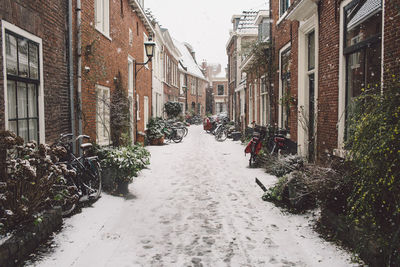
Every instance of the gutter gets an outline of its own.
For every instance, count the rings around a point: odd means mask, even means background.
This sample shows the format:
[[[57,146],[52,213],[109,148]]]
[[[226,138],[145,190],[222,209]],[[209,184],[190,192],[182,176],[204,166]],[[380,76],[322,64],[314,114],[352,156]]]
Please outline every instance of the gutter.
[[[68,52],[69,56],[68,60],[68,64],[69,86],[69,92],[70,100],[69,98],[70,104],[70,114],[71,128],[71,132],[73,135],[74,140],[75,138],[75,119],[74,86],[74,72],[73,51],[72,29],[73,10],[72,12],[72,0],[68,0]],[[73,153],[76,153],[76,145],[77,144],[73,143]]]
[[[81,50],[82,52],[81,43],[81,0],[76,0],[77,5],[76,10],[77,20],[76,18],[77,30],[77,54],[78,58],[77,73],[77,94],[78,108],[77,112],[78,122],[78,135],[82,135],[82,100],[81,102],[82,96],[81,98],[82,90],[82,55]],[[79,145],[79,149],[81,155],[81,153],[80,144]],[[82,143],[81,139],[79,142]]]

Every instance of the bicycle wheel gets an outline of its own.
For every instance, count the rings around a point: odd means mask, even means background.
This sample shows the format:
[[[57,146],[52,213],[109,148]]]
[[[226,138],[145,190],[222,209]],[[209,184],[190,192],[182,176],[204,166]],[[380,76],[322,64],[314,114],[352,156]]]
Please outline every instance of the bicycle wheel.
[[[226,129],[222,129],[224,130],[220,130],[217,134],[216,137],[217,141],[220,141],[221,142],[226,140],[227,138],[227,136],[228,134]]]
[[[184,137],[186,137],[188,133],[188,128],[187,127],[183,127],[184,133]]]
[[[81,182],[82,186],[82,192],[87,196],[88,200],[95,200],[99,198],[101,194],[102,183],[101,174],[101,168],[100,164],[97,159],[97,157],[88,157],[90,158],[86,158],[86,167],[84,175],[83,174],[84,178]]]
[[[178,133],[178,132],[179,131],[175,130],[172,135],[172,140],[176,143],[177,143],[181,142],[183,138],[183,134],[182,133]]]

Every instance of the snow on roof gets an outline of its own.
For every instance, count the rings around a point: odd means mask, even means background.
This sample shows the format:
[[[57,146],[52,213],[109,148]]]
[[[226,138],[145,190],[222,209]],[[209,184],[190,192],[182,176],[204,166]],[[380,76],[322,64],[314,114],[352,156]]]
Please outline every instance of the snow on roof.
[[[364,21],[381,9],[381,0],[367,0],[350,21],[347,26],[348,26],[348,29],[351,29]]]
[[[193,58],[188,48],[185,44],[180,42],[175,39],[173,39],[174,44],[178,50],[179,50],[182,55],[180,59],[181,62],[184,67],[187,68],[187,72],[192,75],[202,79],[206,79],[205,78],[200,68]],[[180,66],[179,66],[180,70],[185,70]]]

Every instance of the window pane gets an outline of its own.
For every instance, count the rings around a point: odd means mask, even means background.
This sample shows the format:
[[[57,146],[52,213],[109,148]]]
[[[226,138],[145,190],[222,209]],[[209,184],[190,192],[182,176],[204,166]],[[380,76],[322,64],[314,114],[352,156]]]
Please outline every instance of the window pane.
[[[26,141],[30,141],[28,137],[28,121],[26,120],[19,120],[18,123],[19,136],[20,136],[24,139],[25,143]]]
[[[36,119],[30,119],[29,122],[29,139],[32,140],[38,141],[38,120]]]
[[[19,76],[24,77],[28,77],[28,41],[25,39],[18,39],[18,50],[19,70]]]
[[[28,105],[29,117],[38,117],[37,98],[37,92],[36,85],[32,84],[28,84]]]
[[[14,119],[17,117],[16,108],[16,93],[15,82],[11,81],[7,81],[7,89],[8,95],[7,93],[8,111],[8,118],[10,119]]]
[[[365,88],[365,73],[364,68],[365,64],[364,59],[364,51],[363,50],[350,54],[347,58],[347,67],[346,65],[347,71],[347,103],[350,104],[351,99],[361,94],[361,88]]]
[[[26,84],[24,83],[19,82],[18,85],[17,95],[18,109],[18,117],[19,119],[28,117],[27,116],[27,91]]]
[[[308,35],[308,70],[311,70],[315,68],[315,34],[316,33],[312,32]]]
[[[17,122],[15,121],[9,121],[9,130],[17,134]]]
[[[347,28],[346,41],[346,46],[350,46],[356,44],[380,33],[381,33],[381,0],[368,0],[364,1],[361,1],[357,4],[353,6],[348,5],[351,8],[346,8],[346,24]]]
[[[366,78],[367,86],[373,87],[377,87],[380,85],[381,79],[381,43],[377,43],[376,45],[366,48]]]
[[[39,67],[38,50],[38,46],[32,43],[29,43],[29,62],[30,74],[30,78],[34,79],[38,79],[39,77]]]
[[[7,70],[7,74],[16,75],[18,75],[17,62],[17,41],[15,37],[11,35],[7,34],[5,39],[6,41],[6,48]]]

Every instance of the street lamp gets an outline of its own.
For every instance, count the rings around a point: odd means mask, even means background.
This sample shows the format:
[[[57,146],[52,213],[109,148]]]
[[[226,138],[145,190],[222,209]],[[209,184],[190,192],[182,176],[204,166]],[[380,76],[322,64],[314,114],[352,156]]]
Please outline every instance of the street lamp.
[[[134,85],[134,89],[135,101],[136,101],[137,101],[137,90],[136,85],[137,75],[141,69],[151,61],[154,55],[155,46],[156,44],[152,40],[151,34],[148,40],[149,41],[145,41],[144,44],[146,54],[147,58],[148,58],[146,62],[140,62],[134,61],[135,69]],[[136,116],[135,123],[135,132],[136,132],[135,136],[135,140],[137,140],[138,127],[137,126],[137,109],[138,103],[136,102],[135,111]],[[142,66],[138,69],[137,70],[137,66]]]

